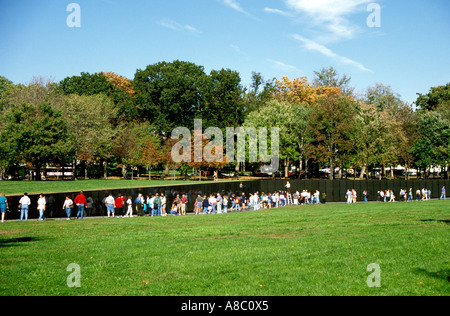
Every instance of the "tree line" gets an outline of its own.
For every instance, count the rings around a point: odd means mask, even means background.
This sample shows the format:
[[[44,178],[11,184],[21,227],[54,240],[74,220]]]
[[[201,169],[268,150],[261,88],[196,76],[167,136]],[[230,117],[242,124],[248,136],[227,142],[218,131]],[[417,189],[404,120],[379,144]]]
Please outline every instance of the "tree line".
[[[318,175],[320,169],[327,168],[331,171],[328,176],[333,179],[335,168],[357,170],[361,178],[371,176],[372,171],[402,165],[405,169],[416,168],[426,174],[434,167],[440,167],[448,178],[450,157],[450,84],[430,88],[429,94],[419,94],[414,106],[405,103],[390,86],[378,83],[361,93],[355,92],[347,75],[340,76],[333,67],[317,70],[311,83],[306,77],[273,79],[266,80],[260,73],[253,72],[250,87],[244,87],[239,73],[230,69],[212,70],[208,75],[203,67],[189,61],[160,62],[137,70],[132,80],[111,72],[85,73],[56,82],[38,78],[27,85],[13,83],[4,77],[0,77],[0,178],[17,175],[19,169],[26,167],[38,181],[49,165],[61,171],[70,166],[74,177],[96,177],[99,169],[106,179],[109,170],[119,170],[125,179],[133,169],[146,169],[150,178],[152,170],[176,170],[186,174],[192,168],[215,171],[225,168],[258,172],[262,163],[217,163],[201,162],[175,163],[170,156],[175,141],[169,136],[176,127],[186,127],[193,131],[195,119],[202,119],[203,128],[216,127],[224,130],[228,127],[279,127],[280,157],[285,174],[293,166],[311,175]]]

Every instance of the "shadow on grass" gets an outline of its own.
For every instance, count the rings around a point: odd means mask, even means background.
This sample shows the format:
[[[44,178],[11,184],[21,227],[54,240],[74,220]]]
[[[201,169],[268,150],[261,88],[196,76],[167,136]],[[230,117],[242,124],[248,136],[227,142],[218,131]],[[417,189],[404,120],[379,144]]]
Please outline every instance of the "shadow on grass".
[[[12,247],[22,245],[20,244],[37,241],[41,240],[39,238],[31,237],[21,237],[19,238],[1,239],[0,240],[0,248],[3,247]]]
[[[416,268],[414,271],[414,272],[425,275],[429,277],[434,278],[441,280],[445,280],[448,282],[450,282],[450,270],[442,270],[435,272],[431,272],[421,268]]]
[[[445,220],[429,219],[420,220],[423,222],[433,222],[444,223],[448,225],[450,225],[450,220]]]

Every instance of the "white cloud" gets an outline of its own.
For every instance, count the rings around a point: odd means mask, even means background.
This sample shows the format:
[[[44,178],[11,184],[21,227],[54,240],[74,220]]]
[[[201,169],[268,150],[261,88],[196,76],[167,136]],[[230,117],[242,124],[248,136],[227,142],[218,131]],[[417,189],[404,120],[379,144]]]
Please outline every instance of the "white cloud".
[[[359,27],[348,20],[348,17],[353,14],[360,12],[365,11],[367,4],[373,2],[373,0],[299,0],[285,0],[287,7],[297,13],[304,14],[310,19],[311,24],[321,27],[325,31],[331,33],[332,36],[324,36],[328,41],[344,39],[352,39],[355,35],[359,28]]]
[[[184,25],[184,26],[177,22],[170,19],[164,19],[159,21],[158,20],[157,24],[166,28],[176,31],[180,31],[185,30],[189,31],[193,33],[200,33],[200,31],[194,27],[190,25]]]
[[[246,12],[236,0],[222,0],[224,4],[225,4],[231,8],[242,13],[246,13]]]
[[[269,8],[264,8],[264,10],[266,13],[270,13],[277,14],[285,16],[291,16],[291,14],[287,12],[277,9]]]
[[[200,33],[200,31],[194,27],[190,25],[185,25],[184,28],[185,29],[194,33]]]
[[[299,69],[295,66],[283,63],[283,62],[271,59],[267,59],[267,61],[274,65],[277,69],[281,70],[284,72],[299,72]]]
[[[333,59],[341,63],[353,66],[361,70],[362,71],[368,72],[372,71],[360,63],[343,56],[337,54],[327,47],[321,44],[310,39],[308,39],[302,36],[297,34],[293,34],[292,37],[296,40],[301,42],[306,50],[313,51],[317,52],[323,55]]]
[[[158,21],[157,24],[166,28],[167,28],[174,30],[180,30],[180,24],[172,20],[168,19],[163,19],[165,20]]]

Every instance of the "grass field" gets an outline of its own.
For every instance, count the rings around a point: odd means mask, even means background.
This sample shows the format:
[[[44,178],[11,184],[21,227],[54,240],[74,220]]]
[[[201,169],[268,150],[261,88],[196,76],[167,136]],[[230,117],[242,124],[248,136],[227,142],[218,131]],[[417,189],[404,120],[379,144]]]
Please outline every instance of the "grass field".
[[[450,204],[444,200],[412,203],[335,204],[291,207],[253,212],[179,217],[92,219],[64,221],[28,222],[7,222],[0,225],[0,295],[51,295],[77,296],[83,295],[232,296],[360,295],[449,296],[450,252]],[[69,288],[66,281],[73,271],[65,271],[72,262],[80,266],[81,287]],[[373,272],[366,269],[372,263],[379,264],[381,287],[369,287],[366,281]]]
[[[166,180],[129,180],[117,179],[99,180],[95,179],[93,180],[61,181],[0,181],[0,192],[3,192],[8,195],[21,194],[25,192],[29,194],[50,193],[70,192],[83,190],[87,191],[92,190],[124,189],[131,188],[135,188],[155,186],[186,185],[200,183],[199,181],[186,181],[182,180],[172,181],[170,179]],[[208,181],[202,181],[201,183],[208,183]]]

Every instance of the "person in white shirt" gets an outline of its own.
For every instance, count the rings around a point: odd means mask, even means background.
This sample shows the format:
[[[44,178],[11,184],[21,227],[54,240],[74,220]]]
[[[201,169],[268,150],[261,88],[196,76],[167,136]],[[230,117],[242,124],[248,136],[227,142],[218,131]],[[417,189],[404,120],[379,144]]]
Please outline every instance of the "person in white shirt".
[[[39,197],[37,204],[38,202],[37,210],[38,208],[39,214],[39,220],[41,221],[45,219],[44,213],[46,206],[46,200],[42,193]]]
[[[164,194],[165,193],[161,193],[161,207],[162,215],[160,216],[167,216],[166,209],[166,198]]]
[[[220,214],[222,213],[222,205],[223,199],[219,193],[218,192],[216,200],[217,202],[217,213]]]
[[[215,195],[210,195],[210,199],[209,197],[208,201],[211,207],[210,213],[213,212],[211,213],[215,214],[217,201],[215,197],[213,196]]]
[[[315,204],[320,204],[320,193],[317,189],[314,194],[314,198]]]
[[[110,217],[111,213],[113,218],[114,216],[114,210],[115,200],[112,194],[112,193],[106,198],[105,202],[107,209],[107,216]]]
[[[132,198],[130,195],[127,201],[126,200],[127,208],[127,212],[125,216],[123,217],[133,217],[132,212]]]
[[[24,193],[24,195],[19,201],[19,205],[21,209],[20,220],[21,222],[23,219],[24,216],[26,222],[28,219],[28,211],[30,204],[31,206],[31,201],[27,193]]]
[[[66,210],[67,218],[67,220],[70,220],[71,214],[71,210],[73,207],[73,201],[71,200],[69,195],[66,195],[66,199],[64,203],[62,208]]]

